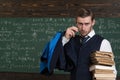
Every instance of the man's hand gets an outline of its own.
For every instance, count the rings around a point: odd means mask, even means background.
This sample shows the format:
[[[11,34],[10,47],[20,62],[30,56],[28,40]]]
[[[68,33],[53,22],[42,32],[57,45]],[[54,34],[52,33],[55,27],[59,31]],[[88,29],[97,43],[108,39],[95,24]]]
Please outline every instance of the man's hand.
[[[74,37],[76,32],[78,32],[78,28],[74,26],[67,28],[65,35],[66,38],[69,39],[72,37]]]

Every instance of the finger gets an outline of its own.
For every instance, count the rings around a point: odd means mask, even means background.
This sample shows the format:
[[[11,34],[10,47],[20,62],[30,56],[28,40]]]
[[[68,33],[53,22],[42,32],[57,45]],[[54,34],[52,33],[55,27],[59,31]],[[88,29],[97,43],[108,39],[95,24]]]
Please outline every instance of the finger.
[[[74,37],[76,32],[78,32],[78,28],[74,26],[73,26],[69,28],[68,29],[69,33],[69,37]]]
[[[78,32],[78,28],[74,26],[72,26],[71,29],[72,31],[77,32]]]
[[[75,31],[71,30],[72,37],[75,37]]]
[[[74,37],[76,32],[78,32],[78,28],[74,26],[67,28],[65,35],[66,38],[71,39],[69,38]]]
[[[75,32],[73,30],[69,29],[66,34],[66,37],[69,38],[70,38],[75,36]],[[68,35],[68,36],[67,37],[67,35]]]

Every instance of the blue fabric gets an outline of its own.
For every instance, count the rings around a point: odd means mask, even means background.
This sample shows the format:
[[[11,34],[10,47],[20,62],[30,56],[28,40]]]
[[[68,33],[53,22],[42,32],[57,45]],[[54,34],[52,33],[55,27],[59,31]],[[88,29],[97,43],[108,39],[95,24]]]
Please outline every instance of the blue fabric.
[[[51,59],[53,55],[53,53],[57,43],[61,36],[61,33],[59,32],[57,33],[56,34],[53,38],[52,38],[50,42],[48,42],[48,43],[45,48],[44,47],[43,53],[41,57],[42,58],[40,64],[40,73],[41,73],[45,70],[47,69],[49,75],[49,72],[50,74],[52,70],[50,70],[50,67]]]
[[[40,66],[40,72],[45,72],[42,74],[51,74],[54,68],[61,69],[59,70],[69,71],[71,74],[71,80],[91,80],[92,78],[92,76],[89,70],[89,65],[91,64],[90,57],[90,53],[93,51],[99,50],[101,43],[103,39],[101,36],[97,35],[94,36],[90,39],[83,45],[80,43],[80,37],[78,36],[74,36],[76,37],[71,38],[69,42],[64,45],[66,46],[62,46],[62,38],[61,38],[64,34],[65,33],[60,34],[62,33],[57,33],[53,38],[46,46],[43,52],[43,53]]]

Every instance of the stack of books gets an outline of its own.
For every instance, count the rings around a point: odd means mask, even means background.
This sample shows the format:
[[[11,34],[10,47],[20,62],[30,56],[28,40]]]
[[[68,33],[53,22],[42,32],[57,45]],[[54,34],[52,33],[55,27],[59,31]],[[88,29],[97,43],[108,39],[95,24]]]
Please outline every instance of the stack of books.
[[[112,66],[114,65],[114,58],[113,53],[109,52],[96,51],[91,54],[91,59],[92,65],[90,67],[90,71],[92,72],[93,76],[93,80],[115,80],[116,75],[113,73],[114,69]]]

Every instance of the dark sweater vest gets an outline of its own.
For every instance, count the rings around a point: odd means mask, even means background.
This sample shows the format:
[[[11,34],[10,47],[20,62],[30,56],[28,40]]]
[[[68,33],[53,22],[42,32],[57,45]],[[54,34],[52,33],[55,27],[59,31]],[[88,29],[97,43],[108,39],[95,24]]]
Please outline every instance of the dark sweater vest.
[[[90,71],[89,72],[89,68],[91,64],[90,55],[92,51],[95,51],[100,49],[100,46],[103,39],[101,36],[97,35],[94,36],[83,45],[80,43],[80,39],[79,36],[77,36],[71,39],[68,44],[70,43],[71,45],[74,49],[73,50],[75,51],[76,57],[76,64],[75,69],[74,67],[71,71],[71,80],[92,80],[92,75]]]

